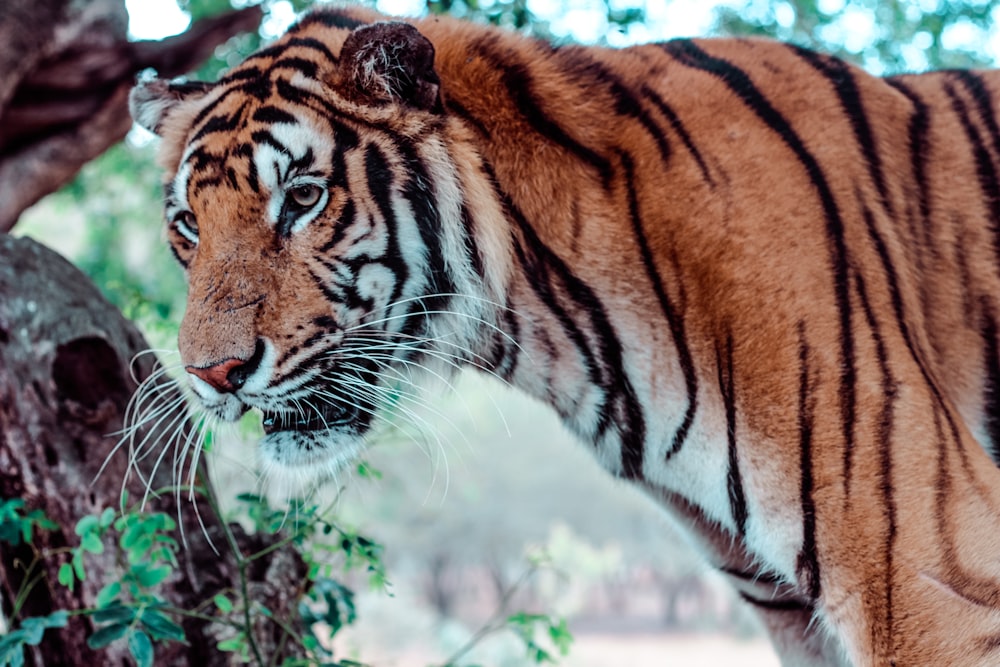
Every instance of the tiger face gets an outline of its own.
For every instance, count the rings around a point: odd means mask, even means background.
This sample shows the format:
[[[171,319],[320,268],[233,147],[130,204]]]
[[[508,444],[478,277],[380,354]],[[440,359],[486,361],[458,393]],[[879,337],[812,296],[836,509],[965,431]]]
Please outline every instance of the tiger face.
[[[260,445],[264,463],[302,471],[332,471],[356,455],[381,405],[411,387],[415,370],[443,360],[446,368],[475,353],[477,333],[468,323],[489,318],[482,306],[490,300],[474,267],[455,167],[444,147],[449,141],[433,65],[433,46],[413,28],[402,24],[376,24],[350,32],[336,57],[328,44],[295,33],[250,59],[215,85],[148,82],[132,91],[133,117],[165,138],[163,154],[170,174],[165,187],[167,233],[172,251],[186,270],[189,286],[187,308],[179,333],[179,350],[191,389],[209,416],[232,422],[253,407],[262,413],[265,436]]]

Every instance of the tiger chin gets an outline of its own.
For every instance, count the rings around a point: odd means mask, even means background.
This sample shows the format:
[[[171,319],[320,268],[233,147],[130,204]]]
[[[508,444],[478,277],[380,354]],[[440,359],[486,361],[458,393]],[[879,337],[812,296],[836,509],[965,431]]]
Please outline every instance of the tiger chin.
[[[263,414],[265,465],[304,477],[328,475],[357,455],[386,406],[419,405],[425,381],[468,367],[492,374],[550,405],[610,473],[640,487],[685,527],[710,562],[758,614],[786,665],[1000,665],[1000,429],[1000,122],[996,117],[1000,80],[995,73],[955,71],[879,79],[837,59],[790,46],[757,40],[683,40],[620,49],[562,46],[446,18],[394,21],[361,9],[321,9],[214,83],[145,81],[130,96],[134,119],[162,137],[167,237],[189,283],[188,306],[179,334],[180,355],[200,408],[225,421],[255,409]]]

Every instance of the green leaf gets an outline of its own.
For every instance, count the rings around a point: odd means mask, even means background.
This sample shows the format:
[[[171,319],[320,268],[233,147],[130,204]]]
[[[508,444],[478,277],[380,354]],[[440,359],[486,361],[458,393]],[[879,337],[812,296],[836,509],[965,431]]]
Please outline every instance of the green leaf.
[[[156,611],[147,609],[140,618],[140,622],[147,628],[152,636],[157,639],[169,639],[182,642],[185,638],[183,628],[162,614]]]
[[[228,614],[233,611],[233,603],[224,595],[218,594],[213,597],[214,603],[221,613]]]
[[[75,533],[79,536],[83,536],[92,533],[95,529],[99,528],[99,518],[93,515],[88,515],[81,518],[77,523],[75,529]]]
[[[559,624],[550,624],[548,631],[550,638],[562,656],[568,655],[571,646],[573,642],[573,637],[569,630],[565,619],[560,619]]]
[[[81,582],[86,580],[86,576],[83,559],[83,550],[75,550],[72,559],[72,568],[77,577]]]
[[[24,663],[24,657],[22,636],[16,630],[0,637],[0,666],[7,667],[23,667]]]
[[[65,627],[68,622],[68,614],[64,609],[45,616],[24,618],[20,623],[20,630],[16,631],[20,636],[23,643],[34,646],[40,644],[45,630],[49,628],[54,628]],[[5,664],[0,661],[0,665]]]
[[[33,646],[37,646],[41,642],[45,629],[45,625],[39,622],[39,618],[31,617],[22,620],[20,630],[25,644]]]
[[[45,617],[40,617],[40,619],[44,621],[45,627],[50,628],[59,628],[66,627],[70,616],[66,610],[58,610]]]
[[[91,649],[99,649],[124,636],[130,627],[126,624],[122,623],[116,623],[104,627],[98,630],[88,638],[87,643]]]
[[[130,624],[136,616],[136,609],[119,604],[96,611],[93,616],[95,622],[102,623],[113,623]]]
[[[100,609],[110,606],[119,596],[121,592],[121,581],[113,581],[103,587],[99,592],[96,598],[96,606]]]
[[[138,667],[152,667],[153,663],[153,648],[150,636],[141,630],[136,630],[128,636],[128,645],[130,652],[137,662]]]
[[[236,636],[229,639],[218,642],[216,646],[221,652],[233,652],[241,650],[246,644],[245,636],[242,632],[236,635]]]
[[[156,567],[150,567],[144,564],[133,568],[132,573],[138,583],[145,588],[151,588],[163,582],[173,571],[171,567],[164,566]]]
[[[83,537],[81,544],[82,548],[89,553],[98,554],[103,553],[104,549],[104,546],[101,540],[96,533],[88,532]]]
[[[57,579],[60,584],[68,588],[73,591],[74,581],[73,569],[70,563],[64,563],[58,568]]]
[[[115,519],[116,514],[114,509],[108,506],[102,513],[99,520],[99,525],[102,530],[105,530],[111,526]]]
[[[152,536],[142,533],[135,541],[131,542],[129,547],[123,547],[127,553],[127,559],[129,563],[134,564],[139,563],[146,559],[146,554],[153,544]]]

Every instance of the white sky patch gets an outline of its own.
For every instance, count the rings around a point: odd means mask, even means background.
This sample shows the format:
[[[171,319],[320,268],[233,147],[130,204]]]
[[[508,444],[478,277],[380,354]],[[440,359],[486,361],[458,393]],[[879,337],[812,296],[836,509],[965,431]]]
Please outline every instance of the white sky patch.
[[[425,11],[426,5],[424,0],[379,0],[376,4],[376,9],[380,12],[387,14],[398,16],[421,16]]]
[[[296,18],[296,13],[292,4],[287,0],[281,0],[272,4],[268,15],[261,26],[261,33],[267,39],[275,39],[284,33],[292,24]]]
[[[181,33],[187,29],[191,22],[190,16],[179,8],[176,0],[125,0],[126,8],[129,14],[129,34],[131,38],[139,40],[154,40]]]
[[[845,10],[839,23],[842,29],[843,44],[848,51],[858,54],[874,41],[876,34],[875,14],[869,10],[851,7]]]
[[[962,19],[948,26],[941,34],[941,43],[944,48],[950,50],[972,50],[977,45],[982,43],[984,36],[982,30],[968,19]]]

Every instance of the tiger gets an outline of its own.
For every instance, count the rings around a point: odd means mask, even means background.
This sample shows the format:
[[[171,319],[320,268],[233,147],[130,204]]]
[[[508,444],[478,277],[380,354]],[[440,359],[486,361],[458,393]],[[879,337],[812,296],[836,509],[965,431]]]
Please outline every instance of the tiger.
[[[324,7],[305,14],[287,32],[212,83],[147,78],[130,93],[135,122],[160,136],[168,245],[185,271],[190,292],[177,343],[193,399],[206,414],[225,422],[259,410],[264,432],[257,449],[261,464],[320,482],[359,456],[385,408],[398,397],[419,397],[431,380],[467,368],[491,374],[550,406],[610,474],[639,488],[675,519],[763,623],[784,665],[1000,665],[1000,200],[1000,75],[984,71],[950,71],[878,77],[836,57],[760,39],[684,39],[620,48],[554,44],[495,27],[445,17],[395,18],[357,7]]]

